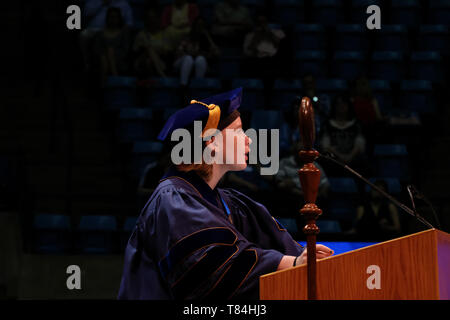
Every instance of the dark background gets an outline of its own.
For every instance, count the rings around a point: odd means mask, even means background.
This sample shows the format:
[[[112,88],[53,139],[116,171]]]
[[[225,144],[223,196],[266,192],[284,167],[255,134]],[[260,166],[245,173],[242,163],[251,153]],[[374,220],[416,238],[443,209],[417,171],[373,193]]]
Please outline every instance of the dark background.
[[[149,75],[150,85],[141,84],[142,77],[131,69],[101,86],[97,69],[85,70],[79,42],[81,30],[66,30],[66,7],[77,3],[83,11],[83,1],[55,1],[16,1],[1,5],[3,33],[0,121],[0,299],[115,298],[118,290],[122,265],[122,256],[133,219],[138,216],[148,196],[139,184],[145,165],[157,159],[160,153],[151,148],[139,151],[139,142],[153,142],[169,111],[185,106],[183,94],[196,99],[233,88],[240,83],[244,86],[243,119],[247,127],[253,124],[275,128],[283,122],[290,109],[290,103],[278,104],[277,98],[301,95],[301,88],[276,86],[272,92],[265,88],[264,75],[243,73],[242,46],[220,44],[222,55],[210,63],[206,78],[215,80],[197,82],[182,91],[177,83],[178,73],[172,69],[167,72],[172,84],[165,87],[157,75]],[[406,169],[404,174],[396,176],[395,169],[391,176],[400,187],[394,195],[409,206],[406,185],[413,184],[429,198],[438,216],[442,230],[450,232],[450,206],[448,202],[450,120],[448,93],[449,33],[439,34],[435,40],[424,40],[421,26],[450,24],[450,8],[443,9],[437,6],[438,1],[405,1],[403,6],[395,6],[401,2],[379,1],[382,13],[382,30],[385,25],[398,24],[406,27],[404,48],[377,47],[378,37],[384,36],[378,31],[365,30],[360,39],[368,39],[368,47],[362,50],[362,60],[357,63],[357,71],[372,80],[385,80],[388,87],[374,92],[392,102],[379,105],[387,119],[415,115],[421,122],[417,125],[385,123],[382,137],[373,144],[403,145],[407,153],[384,156],[375,154],[373,145],[366,149],[366,165],[372,178],[380,176],[380,163],[387,159],[394,161],[394,168]],[[306,0],[284,7],[273,1],[240,1],[249,8],[254,20],[258,13],[265,13],[270,23],[282,28],[287,36],[283,43],[284,67],[272,80],[282,79],[292,83],[312,70],[303,70],[296,53],[312,50],[299,44],[295,26],[299,24],[317,24],[323,27],[324,44],[320,49],[324,58],[316,63],[324,70],[314,76],[319,80],[341,79],[346,87],[321,90],[331,96],[348,91],[354,79],[351,74],[341,75],[335,52],[356,50],[347,49],[345,44],[358,45],[351,39],[339,38],[337,24],[360,24],[365,28],[365,13],[351,1],[336,1],[342,5],[325,6],[330,16],[321,17],[312,1]],[[355,209],[366,197],[355,191],[333,187],[333,178],[349,177],[338,169],[334,176],[330,175],[331,188],[328,197],[322,200],[324,212],[319,220],[334,221],[340,229],[323,229],[317,241],[363,241],[358,236],[345,234],[355,217]],[[255,196],[286,224],[297,240],[305,240],[301,233],[302,219],[280,198],[261,196],[272,193],[275,186],[252,175],[251,180],[259,187]],[[394,63],[393,67],[401,65],[400,75],[391,79],[376,73],[374,52],[390,50],[402,52],[402,59]],[[128,1],[133,9],[135,25],[130,29],[135,36],[142,27],[145,9],[152,7],[160,14],[167,2],[141,1]],[[79,265],[82,271],[82,290],[68,290],[65,285],[67,265]],[[432,62],[428,72],[414,70],[421,64],[412,58],[414,52],[436,51],[440,58]],[[411,234],[425,228],[401,210],[401,235]],[[425,91],[405,90],[403,84],[405,80],[426,80],[432,86]],[[155,93],[166,93],[161,97],[178,96],[180,105],[155,107]],[[435,226],[436,221],[431,209],[424,201],[416,200],[418,212]],[[194,1],[209,24],[214,3],[210,1]],[[427,98],[424,108],[414,109],[404,97],[412,94]],[[268,111],[279,113],[279,123],[257,122],[258,115]],[[149,116],[122,117],[123,109],[153,110]],[[263,104],[245,99],[246,94],[258,97],[271,97],[270,103]],[[293,20],[286,19],[287,13],[282,8],[298,13]],[[42,214],[62,215],[56,220]],[[151,133],[142,134],[141,128],[150,128]],[[333,210],[338,199],[342,210]],[[248,78],[259,80],[255,82],[236,80]],[[94,218],[82,224],[83,216]],[[236,67],[236,74],[230,73],[230,66]],[[353,68],[343,64],[344,71]]]

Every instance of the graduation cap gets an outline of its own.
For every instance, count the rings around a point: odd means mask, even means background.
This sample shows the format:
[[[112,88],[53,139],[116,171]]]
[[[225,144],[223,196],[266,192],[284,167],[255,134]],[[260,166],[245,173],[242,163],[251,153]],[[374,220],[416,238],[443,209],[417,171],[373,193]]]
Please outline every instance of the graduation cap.
[[[190,105],[174,113],[167,121],[158,136],[158,140],[165,141],[167,137],[171,135],[173,131],[180,128],[184,128],[188,129],[192,128],[194,121],[202,121],[203,130],[202,131],[202,136],[208,129],[215,129],[222,130],[234,121],[240,114],[238,110],[241,103],[242,95],[242,88],[238,88],[230,91],[206,98],[201,101],[192,100]]]

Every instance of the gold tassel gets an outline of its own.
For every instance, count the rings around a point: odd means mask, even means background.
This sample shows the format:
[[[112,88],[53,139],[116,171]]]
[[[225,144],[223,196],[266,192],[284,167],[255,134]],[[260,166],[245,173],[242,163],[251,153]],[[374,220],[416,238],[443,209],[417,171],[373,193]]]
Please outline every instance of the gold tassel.
[[[195,100],[191,100],[191,104],[197,103],[203,105],[209,109],[209,114],[207,122],[202,132],[202,136],[203,138],[205,132],[210,129],[217,129],[220,119],[221,111],[219,106],[214,104],[206,104],[200,101]]]

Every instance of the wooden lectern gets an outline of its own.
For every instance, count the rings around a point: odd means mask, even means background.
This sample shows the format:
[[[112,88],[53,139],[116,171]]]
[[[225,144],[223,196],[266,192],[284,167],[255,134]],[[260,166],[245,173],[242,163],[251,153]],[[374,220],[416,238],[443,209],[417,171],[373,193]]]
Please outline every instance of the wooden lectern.
[[[450,299],[450,234],[434,229],[424,231],[316,261],[317,289],[317,298],[329,300],[400,300],[404,299],[413,300]],[[302,300],[307,299],[307,269],[306,264],[268,274],[260,277],[260,299],[265,300]]]

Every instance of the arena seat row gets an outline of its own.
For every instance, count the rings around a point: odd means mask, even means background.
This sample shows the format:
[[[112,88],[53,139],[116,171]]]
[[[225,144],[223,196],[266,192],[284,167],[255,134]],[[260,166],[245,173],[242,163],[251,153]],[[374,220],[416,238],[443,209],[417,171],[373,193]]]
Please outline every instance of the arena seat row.
[[[77,227],[72,229],[69,216],[56,214],[36,214],[34,218],[33,231],[33,236],[34,252],[46,254],[62,254],[66,253],[89,254],[111,254],[123,251],[130,235],[135,225],[137,217],[127,217],[122,228],[118,229],[115,216],[93,215],[82,216]]]
[[[422,23],[437,23],[448,24],[450,20],[450,4],[444,0],[430,0],[426,7],[421,6],[422,2],[418,0],[395,0],[386,2],[381,0],[353,0],[349,3],[344,0],[316,0],[312,1],[298,0],[274,0],[270,13],[270,19],[277,21],[286,25],[290,25],[305,21],[317,23],[328,26],[333,26],[340,23],[350,22],[353,23],[364,23],[369,15],[366,12],[368,6],[373,5],[378,5],[382,12],[382,22],[405,24],[410,27],[416,27]],[[209,22],[213,21],[214,8],[218,1],[212,0],[199,0],[195,2],[198,4],[200,12]],[[133,9],[136,25],[141,25],[146,1],[142,0],[131,0],[130,3]],[[241,0],[241,3],[247,7],[253,16],[258,12],[266,8],[266,1],[262,0]],[[160,6],[172,4],[172,0],[158,0]]]

